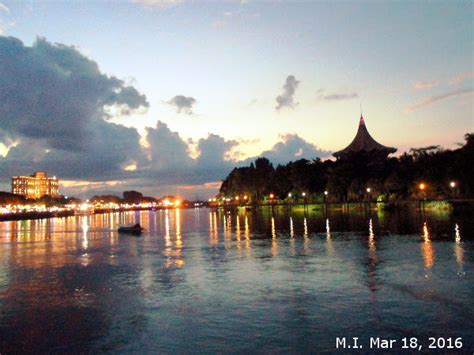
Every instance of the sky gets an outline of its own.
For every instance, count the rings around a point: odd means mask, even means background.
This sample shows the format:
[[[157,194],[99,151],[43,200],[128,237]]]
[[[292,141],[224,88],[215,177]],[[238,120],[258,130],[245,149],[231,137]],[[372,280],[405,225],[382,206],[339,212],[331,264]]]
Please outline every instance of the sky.
[[[153,0],[24,2],[0,0],[0,190],[9,191],[11,175],[30,175],[36,170],[44,170],[60,179],[62,193],[82,197],[133,189],[155,196],[175,194],[188,198],[207,198],[213,195],[232,168],[249,162],[259,156],[267,156],[276,165],[299,159],[327,158],[350,143],[356,132],[361,109],[370,133],[380,143],[398,148],[400,154],[412,148],[438,144],[453,149],[466,133],[474,131],[473,3],[469,1],[239,1]]]

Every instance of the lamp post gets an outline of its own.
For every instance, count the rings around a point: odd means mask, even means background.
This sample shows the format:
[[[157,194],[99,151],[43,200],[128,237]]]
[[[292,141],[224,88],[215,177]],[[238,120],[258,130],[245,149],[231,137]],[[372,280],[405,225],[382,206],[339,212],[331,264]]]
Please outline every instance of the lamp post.
[[[324,210],[327,211],[327,200],[328,192],[329,191],[325,190],[323,196]]]
[[[453,198],[456,194],[457,196],[457,183],[455,181],[451,181],[449,184],[449,185],[451,189],[451,195]]]
[[[421,205],[422,210],[424,211],[425,207],[425,202],[424,204],[426,197],[425,190],[427,186],[426,185],[426,184],[422,182],[422,183],[418,184],[420,185],[418,186],[422,194],[422,199],[420,203]]]
[[[270,200],[270,204],[273,204],[274,194],[272,193],[271,192],[269,196]]]
[[[270,193],[269,197],[270,199],[270,204],[272,213],[273,215],[274,209],[274,197],[275,197],[273,193]]]
[[[306,210],[307,204],[306,196],[306,192],[302,192],[302,196],[304,200],[304,210]]]
[[[371,188],[369,187],[366,188],[367,196],[367,203],[369,212],[370,212],[371,196]]]

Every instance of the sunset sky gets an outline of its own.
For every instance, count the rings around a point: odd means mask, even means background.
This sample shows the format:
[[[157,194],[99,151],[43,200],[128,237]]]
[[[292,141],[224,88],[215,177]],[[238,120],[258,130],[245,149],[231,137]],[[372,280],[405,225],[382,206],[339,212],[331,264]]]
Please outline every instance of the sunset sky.
[[[370,134],[382,144],[397,147],[400,154],[410,148],[438,144],[451,149],[462,141],[465,133],[474,131],[473,69],[473,3],[469,1],[350,1],[224,1],[148,0],[100,2],[25,2],[0,0],[0,190],[9,191],[11,175],[30,175],[35,170],[45,170],[61,179],[61,193],[83,196],[134,188],[156,197],[168,192],[190,198],[212,196],[231,168],[263,154],[277,164],[303,158],[327,157],[348,145],[356,132],[361,105]]]

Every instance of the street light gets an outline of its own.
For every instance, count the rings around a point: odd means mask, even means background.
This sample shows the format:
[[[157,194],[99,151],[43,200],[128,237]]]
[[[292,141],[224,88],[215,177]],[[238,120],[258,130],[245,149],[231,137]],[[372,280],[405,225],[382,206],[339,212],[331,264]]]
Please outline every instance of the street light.
[[[420,204],[420,210],[421,208],[424,212],[425,206],[425,202],[424,200],[426,199],[426,195],[422,196],[424,197],[420,202],[421,206]],[[421,183],[419,184],[419,188],[424,194],[424,191],[426,187],[427,186],[423,183]]]
[[[449,185],[450,185],[452,191],[451,193],[453,197],[457,195],[458,191],[457,190],[457,183],[455,181],[451,181]]]
[[[274,194],[270,194],[269,196],[271,200],[272,199],[274,198]]]
[[[323,205],[324,211],[325,213],[327,209],[327,200],[328,192],[326,189],[324,192],[323,199],[324,207]]]
[[[307,202],[306,197],[306,193],[304,192],[302,192],[302,195],[304,199],[304,209],[306,213],[306,206]]]
[[[292,197],[292,193],[290,193],[292,192],[288,193],[288,197],[291,198]]]
[[[366,189],[367,193],[370,193],[371,192],[371,188],[369,187]]]

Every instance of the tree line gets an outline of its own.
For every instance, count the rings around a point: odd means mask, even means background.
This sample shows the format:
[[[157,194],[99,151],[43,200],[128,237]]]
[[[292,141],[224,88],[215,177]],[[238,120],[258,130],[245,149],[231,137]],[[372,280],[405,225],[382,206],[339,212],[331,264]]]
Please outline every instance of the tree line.
[[[370,153],[362,152],[340,159],[323,161],[318,158],[311,160],[302,159],[275,167],[266,157],[258,158],[248,166],[234,168],[222,182],[219,192],[218,198],[233,199],[240,199],[244,196],[247,201],[260,202],[270,199],[288,200],[303,199],[316,202],[326,198],[330,201],[361,201],[365,200],[392,201],[411,199],[433,199],[470,198],[474,197],[474,133],[465,134],[465,141],[459,148],[452,150],[444,149],[437,145],[421,148],[413,148],[398,157],[391,157],[384,159],[375,159]]]

